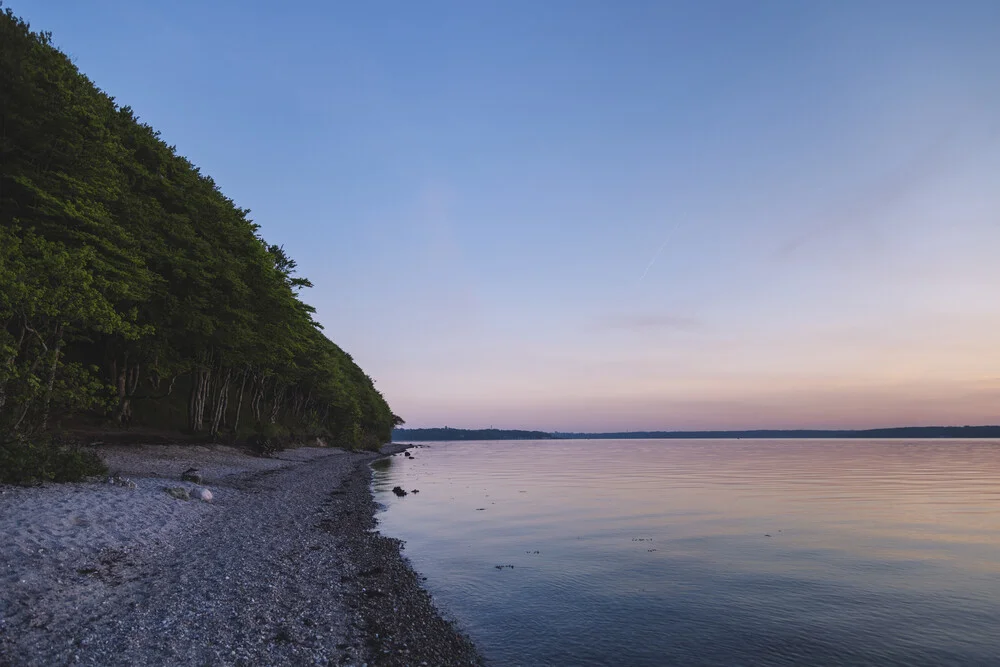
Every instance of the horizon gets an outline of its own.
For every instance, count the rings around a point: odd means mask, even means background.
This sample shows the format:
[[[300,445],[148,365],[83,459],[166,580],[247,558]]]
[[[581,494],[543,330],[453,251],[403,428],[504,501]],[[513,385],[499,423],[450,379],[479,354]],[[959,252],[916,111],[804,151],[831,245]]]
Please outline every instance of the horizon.
[[[630,429],[608,431],[582,431],[517,428],[473,427],[468,428],[447,426],[425,427],[411,427],[405,424],[401,426],[394,427],[393,431],[404,430],[440,430],[485,431],[489,430],[538,432],[550,434],[587,435],[599,435],[629,433],[694,433],[727,432],[739,433],[754,432],[791,432],[806,431],[829,432],[835,431],[852,432],[902,430],[921,429],[978,429],[995,428],[1000,429],[1000,424],[962,424],[902,425],[866,428],[841,427],[835,428],[772,428],[764,427],[721,429]]]
[[[411,429],[441,423],[555,431],[825,429],[890,428],[892,424],[989,423],[1000,420],[999,265],[992,256],[1000,245],[1000,78],[994,65],[1000,61],[1000,4],[992,2],[805,5],[798,3],[533,3],[337,6],[305,1],[281,9],[280,21],[264,3],[172,3],[168,6],[27,0],[3,3],[53,40],[91,80],[158,130],[256,220],[268,242],[283,245],[315,288],[304,294],[331,339],[352,355]]]

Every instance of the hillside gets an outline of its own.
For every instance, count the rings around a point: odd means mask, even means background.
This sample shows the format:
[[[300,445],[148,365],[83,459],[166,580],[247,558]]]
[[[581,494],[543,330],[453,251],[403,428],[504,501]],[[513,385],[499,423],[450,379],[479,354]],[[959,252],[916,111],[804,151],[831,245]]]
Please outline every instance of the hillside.
[[[36,447],[58,429],[146,427],[212,438],[264,439],[322,437],[343,446],[372,448],[389,439],[397,419],[369,378],[348,354],[325,336],[299,293],[310,285],[281,247],[267,242],[250,216],[128,107],[107,96],[52,45],[50,34],[35,32],[7,8],[0,15],[0,298],[0,462],[21,461],[29,443]]]

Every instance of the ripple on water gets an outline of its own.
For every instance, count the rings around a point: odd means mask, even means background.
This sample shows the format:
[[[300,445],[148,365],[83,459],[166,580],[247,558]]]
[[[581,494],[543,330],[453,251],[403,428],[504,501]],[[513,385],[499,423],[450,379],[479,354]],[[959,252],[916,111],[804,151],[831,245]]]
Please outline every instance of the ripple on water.
[[[628,665],[955,664],[1000,663],[1000,641],[993,636],[1000,614],[1000,512],[1000,446],[994,441],[556,441],[428,444],[414,460],[396,457],[375,472],[373,487],[387,509],[380,517],[382,532],[406,540],[406,552],[434,594],[497,664]],[[387,492],[395,485],[422,490],[419,496],[396,498]]]

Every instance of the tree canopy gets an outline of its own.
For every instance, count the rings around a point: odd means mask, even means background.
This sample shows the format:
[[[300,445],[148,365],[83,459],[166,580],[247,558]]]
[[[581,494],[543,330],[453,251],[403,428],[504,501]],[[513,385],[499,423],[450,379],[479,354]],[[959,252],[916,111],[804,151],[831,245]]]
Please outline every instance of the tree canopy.
[[[282,247],[264,241],[256,224],[204,174],[138,118],[129,106],[120,106],[83,75],[50,41],[7,9],[0,11],[0,432],[0,443],[31,439],[61,424],[87,419],[180,430],[212,436],[262,433],[298,437],[321,437],[348,447],[375,447],[390,438],[393,426],[401,422],[353,359],[324,335],[299,291],[311,286]]]

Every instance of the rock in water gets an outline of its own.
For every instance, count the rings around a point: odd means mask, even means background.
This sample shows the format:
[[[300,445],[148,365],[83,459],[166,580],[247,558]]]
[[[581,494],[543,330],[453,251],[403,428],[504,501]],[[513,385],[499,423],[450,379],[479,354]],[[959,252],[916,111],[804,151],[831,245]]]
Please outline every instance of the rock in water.
[[[190,500],[190,496],[186,488],[180,487],[166,487],[164,490],[170,495],[175,498],[181,500]]]
[[[213,499],[213,495],[209,489],[203,488],[195,488],[191,493],[191,497],[195,499],[201,500],[205,502],[211,502]]]
[[[183,473],[182,472],[181,479],[184,481],[189,481],[197,484],[202,482],[203,479],[198,468],[190,468]]]
[[[403,497],[403,496],[407,495],[407,492],[399,486],[397,486],[392,489],[393,493],[399,497]]]

